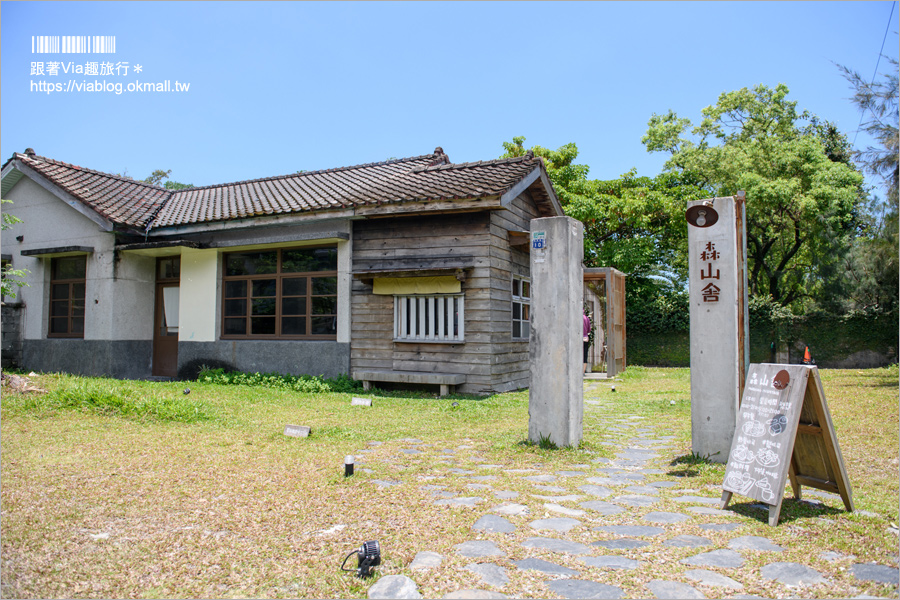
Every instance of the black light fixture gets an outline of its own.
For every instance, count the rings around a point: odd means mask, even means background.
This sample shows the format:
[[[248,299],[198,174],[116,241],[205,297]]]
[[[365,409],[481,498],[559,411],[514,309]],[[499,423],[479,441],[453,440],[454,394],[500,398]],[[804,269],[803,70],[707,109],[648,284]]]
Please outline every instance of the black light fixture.
[[[695,205],[687,209],[686,214],[686,218],[689,224],[696,227],[704,228],[714,225],[718,220],[718,214],[713,207],[713,200],[706,200],[699,204]]]
[[[354,569],[349,569],[345,568],[347,560],[356,552],[359,566],[355,569],[357,578],[366,578],[373,575],[375,567],[381,564],[381,558],[380,545],[378,541],[366,541],[359,548],[349,553],[345,558],[341,566],[341,571],[354,571]]]
[[[345,469],[344,474],[345,477],[351,477],[354,473],[354,467],[355,457],[352,455],[346,455],[344,461],[344,465]]]

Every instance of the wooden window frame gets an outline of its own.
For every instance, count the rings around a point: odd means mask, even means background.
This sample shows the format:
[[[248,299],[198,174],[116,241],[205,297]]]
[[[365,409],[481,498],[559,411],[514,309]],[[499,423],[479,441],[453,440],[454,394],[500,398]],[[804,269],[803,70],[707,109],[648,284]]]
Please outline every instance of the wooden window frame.
[[[464,293],[458,294],[402,295],[394,295],[394,308],[393,341],[403,343],[465,343],[465,326]]]
[[[80,255],[76,256],[70,256],[50,258],[50,273],[48,323],[48,338],[83,339],[86,319],[86,293],[87,255]],[[73,278],[55,279],[57,260],[79,258],[84,261],[84,276],[80,278]],[[76,297],[74,291],[77,284],[83,285],[84,294],[81,298],[83,313],[80,317],[82,326],[80,332],[73,332],[73,324],[79,317],[74,314]],[[54,303],[60,303],[65,301],[68,306],[67,315],[63,317],[54,315]],[[54,298],[54,288],[58,285],[68,285],[68,296],[64,299]],[[53,321],[66,319],[66,333],[53,332]]]
[[[331,317],[335,319],[335,329],[337,328],[339,287],[337,282],[338,274],[337,269],[324,271],[282,272],[283,252],[297,250],[338,249],[335,245],[309,246],[265,249],[239,250],[223,254],[223,271],[221,297],[221,340],[295,340],[318,341],[337,341],[337,334],[312,334],[312,319],[318,317],[324,318]],[[269,334],[226,334],[226,318],[241,318],[245,320],[245,331],[249,331],[252,315],[253,281],[275,280],[275,296],[254,296],[258,298],[274,298],[275,312],[272,316],[275,321],[275,333]],[[274,273],[247,275],[227,275],[227,265],[228,255],[252,252],[277,252],[276,269]],[[304,298],[306,302],[306,315],[282,315],[283,287],[283,280],[306,278],[306,295],[291,295],[286,297]],[[306,319],[306,334],[282,334],[282,319],[286,316]],[[313,298],[335,298],[335,314],[317,315],[312,313]],[[334,294],[313,294],[312,280],[317,278],[332,278],[336,280]],[[246,310],[243,316],[226,315],[226,304],[228,300],[246,300]],[[227,283],[236,281],[246,281],[246,289],[243,296],[227,296]]]
[[[511,275],[511,336],[514,341],[529,341],[531,328],[531,300],[533,296],[531,286],[531,280],[529,277],[517,275]],[[515,336],[515,324],[519,322],[520,330],[520,335],[523,324],[527,324],[528,334]],[[519,319],[515,317],[515,305],[519,305],[520,315]],[[523,309],[527,306],[528,318],[521,318]],[[523,284],[527,284],[528,288],[528,295],[522,294]],[[519,294],[515,293],[517,280],[519,283]]]

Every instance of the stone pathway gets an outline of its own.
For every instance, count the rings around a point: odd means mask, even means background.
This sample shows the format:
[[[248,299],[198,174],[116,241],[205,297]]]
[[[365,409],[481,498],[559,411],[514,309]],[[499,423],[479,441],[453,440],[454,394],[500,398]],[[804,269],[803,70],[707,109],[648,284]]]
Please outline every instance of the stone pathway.
[[[529,596],[555,595],[565,598],[634,598],[634,585],[642,587],[637,597],[657,598],[758,597],[746,594],[745,589],[763,582],[779,596],[805,597],[805,587],[816,597],[835,597],[828,592],[829,580],[813,567],[817,564],[843,562],[842,571],[861,584],[872,582],[892,587],[896,598],[899,575],[897,566],[854,562],[854,557],[824,548],[806,564],[781,559],[788,549],[765,537],[745,533],[754,520],[733,511],[718,509],[721,489],[692,489],[690,478],[669,475],[676,449],[672,432],[647,426],[642,417],[602,418],[603,397],[604,386],[595,383],[586,390],[585,427],[604,432],[602,444],[613,447],[613,459],[600,458],[551,470],[540,464],[487,464],[473,439],[455,447],[431,446],[415,439],[369,442],[370,449],[391,449],[391,463],[403,471],[409,464],[422,466],[421,457],[433,456],[437,465],[433,474],[419,475],[418,489],[436,507],[470,518],[471,540],[455,545],[445,556],[428,548],[427,538],[408,567],[409,575],[382,575],[368,590],[368,598],[422,598],[414,578],[464,575],[472,587],[447,594],[444,598],[504,598],[522,588],[509,585],[528,581]],[[416,484],[398,480],[396,472],[369,481],[380,488],[411,487]],[[653,565],[678,563],[673,580],[662,578]],[[630,594],[612,583],[625,579],[632,585]]]

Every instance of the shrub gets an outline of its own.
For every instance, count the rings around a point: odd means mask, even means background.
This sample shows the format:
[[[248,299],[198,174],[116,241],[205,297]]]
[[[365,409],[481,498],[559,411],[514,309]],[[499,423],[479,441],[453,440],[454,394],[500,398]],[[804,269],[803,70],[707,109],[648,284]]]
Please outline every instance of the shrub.
[[[257,386],[294,391],[304,393],[327,393],[331,392],[344,393],[362,390],[361,382],[355,380],[346,375],[340,375],[334,378],[328,379],[318,376],[305,375],[296,376],[273,373],[246,373],[235,371],[227,371],[223,368],[212,369],[205,367],[201,369],[197,380],[202,383],[213,383],[223,385],[240,385]]]

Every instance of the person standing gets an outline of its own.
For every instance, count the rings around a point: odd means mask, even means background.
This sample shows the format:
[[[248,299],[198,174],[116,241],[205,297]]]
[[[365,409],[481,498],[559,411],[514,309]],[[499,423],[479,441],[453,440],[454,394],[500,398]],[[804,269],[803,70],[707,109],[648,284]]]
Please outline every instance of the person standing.
[[[583,373],[586,373],[588,366],[588,357],[590,346],[590,335],[592,326],[591,321],[587,314],[583,310]]]

